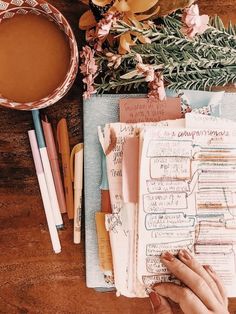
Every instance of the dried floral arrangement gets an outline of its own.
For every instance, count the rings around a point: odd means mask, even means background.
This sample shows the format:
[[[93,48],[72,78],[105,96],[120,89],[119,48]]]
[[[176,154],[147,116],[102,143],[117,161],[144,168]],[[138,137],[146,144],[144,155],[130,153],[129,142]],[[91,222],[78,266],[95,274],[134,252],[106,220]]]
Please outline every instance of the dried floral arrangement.
[[[210,18],[206,15],[200,15],[198,6],[190,1],[183,1],[151,0],[147,1],[137,0],[90,0],[91,9],[82,16],[80,22],[80,27],[86,30],[86,38],[87,44],[80,53],[82,63],[80,69],[84,77],[83,81],[85,85],[84,97],[89,98],[90,94],[133,89],[148,88],[150,97],[156,97],[162,100],[165,96],[164,86],[168,85],[168,87],[175,90],[182,89],[196,89],[209,90],[214,86],[223,86],[230,83],[236,83],[236,28],[231,22],[227,28],[218,16]],[[96,7],[92,20],[90,18]]]

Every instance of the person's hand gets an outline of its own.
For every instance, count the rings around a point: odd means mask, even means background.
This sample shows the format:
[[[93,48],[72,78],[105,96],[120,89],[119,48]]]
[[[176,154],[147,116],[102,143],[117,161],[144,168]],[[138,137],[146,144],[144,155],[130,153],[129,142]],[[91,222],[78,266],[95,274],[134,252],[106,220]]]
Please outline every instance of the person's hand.
[[[185,314],[229,314],[228,309],[228,299],[226,295],[225,289],[218,276],[210,266],[202,266],[186,250],[180,250],[178,254],[178,258],[174,257],[171,253],[165,252],[161,257],[161,261],[173,275],[174,274],[185,286],[180,286],[173,283],[162,283],[156,284],[153,288],[156,294],[152,293],[150,296],[156,314],[174,314],[169,303],[166,298],[167,298],[177,303]]]

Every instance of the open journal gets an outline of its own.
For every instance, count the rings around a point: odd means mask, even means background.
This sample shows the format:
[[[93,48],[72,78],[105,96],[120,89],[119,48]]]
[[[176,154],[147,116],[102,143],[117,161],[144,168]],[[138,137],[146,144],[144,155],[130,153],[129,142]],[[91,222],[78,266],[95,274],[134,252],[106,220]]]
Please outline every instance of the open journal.
[[[102,229],[100,236],[98,236],[98,225],[99,221],[104,224],[105,216],[109,217],[109,214],[102,211],[104,200],[103,193],[107,199],[109,186],[103,174],[103,165],[104,153],[101,147],[98,136],[97,127],[101,125],[101,130],[105,124],[112,123],[120,121],[125,122],[143,122],[143,112],[145,119],[152,116],[151,121],[158,121],[166,119],[177,119],[177,105],[172,103],[171,111],[162,104],[156,109],[150,111],[148,107],[146,112],[143,110],[142,103],[139,107],[140,102],[133,100],[141,97],[145,99],[145,95],[134,95],[128,94],[117,95],[105,94],[101,96],[94,96],[84,102],[84,141],[85,145],[84,150],[85,209],[86,257],[86,286],[101,291],[107,291],[114,288],[111,273],[111,263],[110,254],[108,260],[101,260],[100,256],[100,248],[103,248],[105,253],[107,248],[104,244],[109,240],[109,235],[104,232],[105,226]],[[185,113],[191,106],[192,112],[191,111],[192,122],[188,116],[189,123],[187,127],[202,128],[214,128],[218,127],[231,128],[236,128],[226,120],[215,120],[214,116],[224,118],[236,120],[236,93],[194,91],[184,90],[180,92],[182,105],[180,110]],[[121,194],[117,196],[117,205],[119,197],[123,197],[124,206],[136,208],[138,205],[137,194],[138,196],[138,185],[137,185],[139,174],[137,170],[139,166],[139,156],[137,161],[133,162],[133,156],[129,151],[134,151],[136,146],[139,146],[139,136],[141,131],[137,129],[133,132],[131,127],[131,135],[126,136],[123,144],[119,145],[115,145],[117,152],[116,156],[119,172],[122,176],[117,182],[117,187]],[[133,282],[132,274],[136,274],[136,270],[133,268],[137,266],[130,257],[129,269],[133,269],[131,274],[127,267],[125,273],[129,272],[129,282]],[[119,113],[119,102],[124,104],[122,109],[126,111],[126,115]],[[172,97],[178,96],[173,91],[167,90],[167,96]],[[185,127],[186,120],[180,125],[169,125],[174,128]],[[196,117],[196,113],[204,113],[209,116],[201,116]],[[119,206],[116,212],[113,204],[112,209],[112,214],[119,211]],[[127,214],[130,215],[137,211],[130,209]],[[123,217],[122,224],[128,222],[127,217]],[[168,126],[169,122],[162,122],[162,127]],[[137,109],[138,113],[133,114],[133,107]],[[128,280],[122,273],[121,280]],[[117,220],[121,219],[121,214],[117,215]],[[233,239],[233,231],[231,230],[230,234]],[[131,172],[131,176],[123,175]],[[126,257],[123,250],[121,255]],[[122,158],[128,154],[129,158]],[[131,185],[134,189],[127,189]],[[132,238],[128,243],[133,243]],[[124,169],[133,170],[128,172]],[[129,290],[132,288],[129,283]],[[209,121],[205,122],[206,117]],[[123,238],[127,241],[128,237]],[[116,275],[116,284],[118,280]],[[137,220],[137,216],[133,217]]]
[[[229,297],[236,297],[236,123],[229,120],[193,113],[185,114],[185,119],[168,120],[154,123],[111,123],[99,128],[99,138],[106,157],[107,172],[112,212],[105,215],[106,227],[109,232],[112,255],[114,276],[114,284],[118,293],[130,297],[146,297],[147,293],[154,283],[162,281],[178,282],[167,270],[160,261],[160,255],[165,251],[169,251],[175,254],[181,249],[187,249],[203,264],[211,265],[221,277],[227,289]]]

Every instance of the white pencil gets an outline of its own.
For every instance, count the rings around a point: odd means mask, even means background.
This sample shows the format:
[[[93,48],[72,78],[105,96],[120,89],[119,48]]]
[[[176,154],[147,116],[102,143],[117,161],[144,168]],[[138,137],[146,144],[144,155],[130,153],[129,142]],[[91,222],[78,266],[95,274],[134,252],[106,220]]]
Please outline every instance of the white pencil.
[[[47,185],[48,192],[53,212],[54,220],[55,224],[58,229],[63,227],[63,222],[60,210],[57,196],[50,164],[46,146],[43,133],[39,112],[39,110],[32,110],[32,114],[35,128],[39,150],[41,157],[43,167],[46,181]]]
[[[56,253],[60,253],[61,251],[61,247],[59,238],[56,226],[54,222],[53,210],[52,209],[46,182],[40,155],[36,137],[35,132],[34,130],[29,130],[28,133],[32,152],[35,166],[38,180],[41,194],[45,212],[48,226],[52,244],[54,252]]]

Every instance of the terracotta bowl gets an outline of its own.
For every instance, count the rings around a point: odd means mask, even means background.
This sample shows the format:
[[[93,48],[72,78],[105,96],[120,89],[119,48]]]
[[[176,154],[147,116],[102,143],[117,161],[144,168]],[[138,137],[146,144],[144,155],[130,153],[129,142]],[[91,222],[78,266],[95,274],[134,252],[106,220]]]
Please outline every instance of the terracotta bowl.
[[[33,13],[39,15],[43,15],[56,24],[65,34],[68,38],[71,52],[71,56],[68,71],[64,79],[63,83],[54,90],[51,94],[44,98],[37,101],[30,102],[26,103],[19,103],[5,98],[0,95],[0,106],[21,110],[25,110],[40,109],[52,105],[58,101],[68,92],[72,85],[76,77],[77,72],[78,68],[78,50],[76,40],[72,30],[68,22],[62,14],[54,7],[50,4],[42,0],[0,0],[0,23],[5,19],[13,18],[16,14],[20,14],[24,15],[29,13]]]

